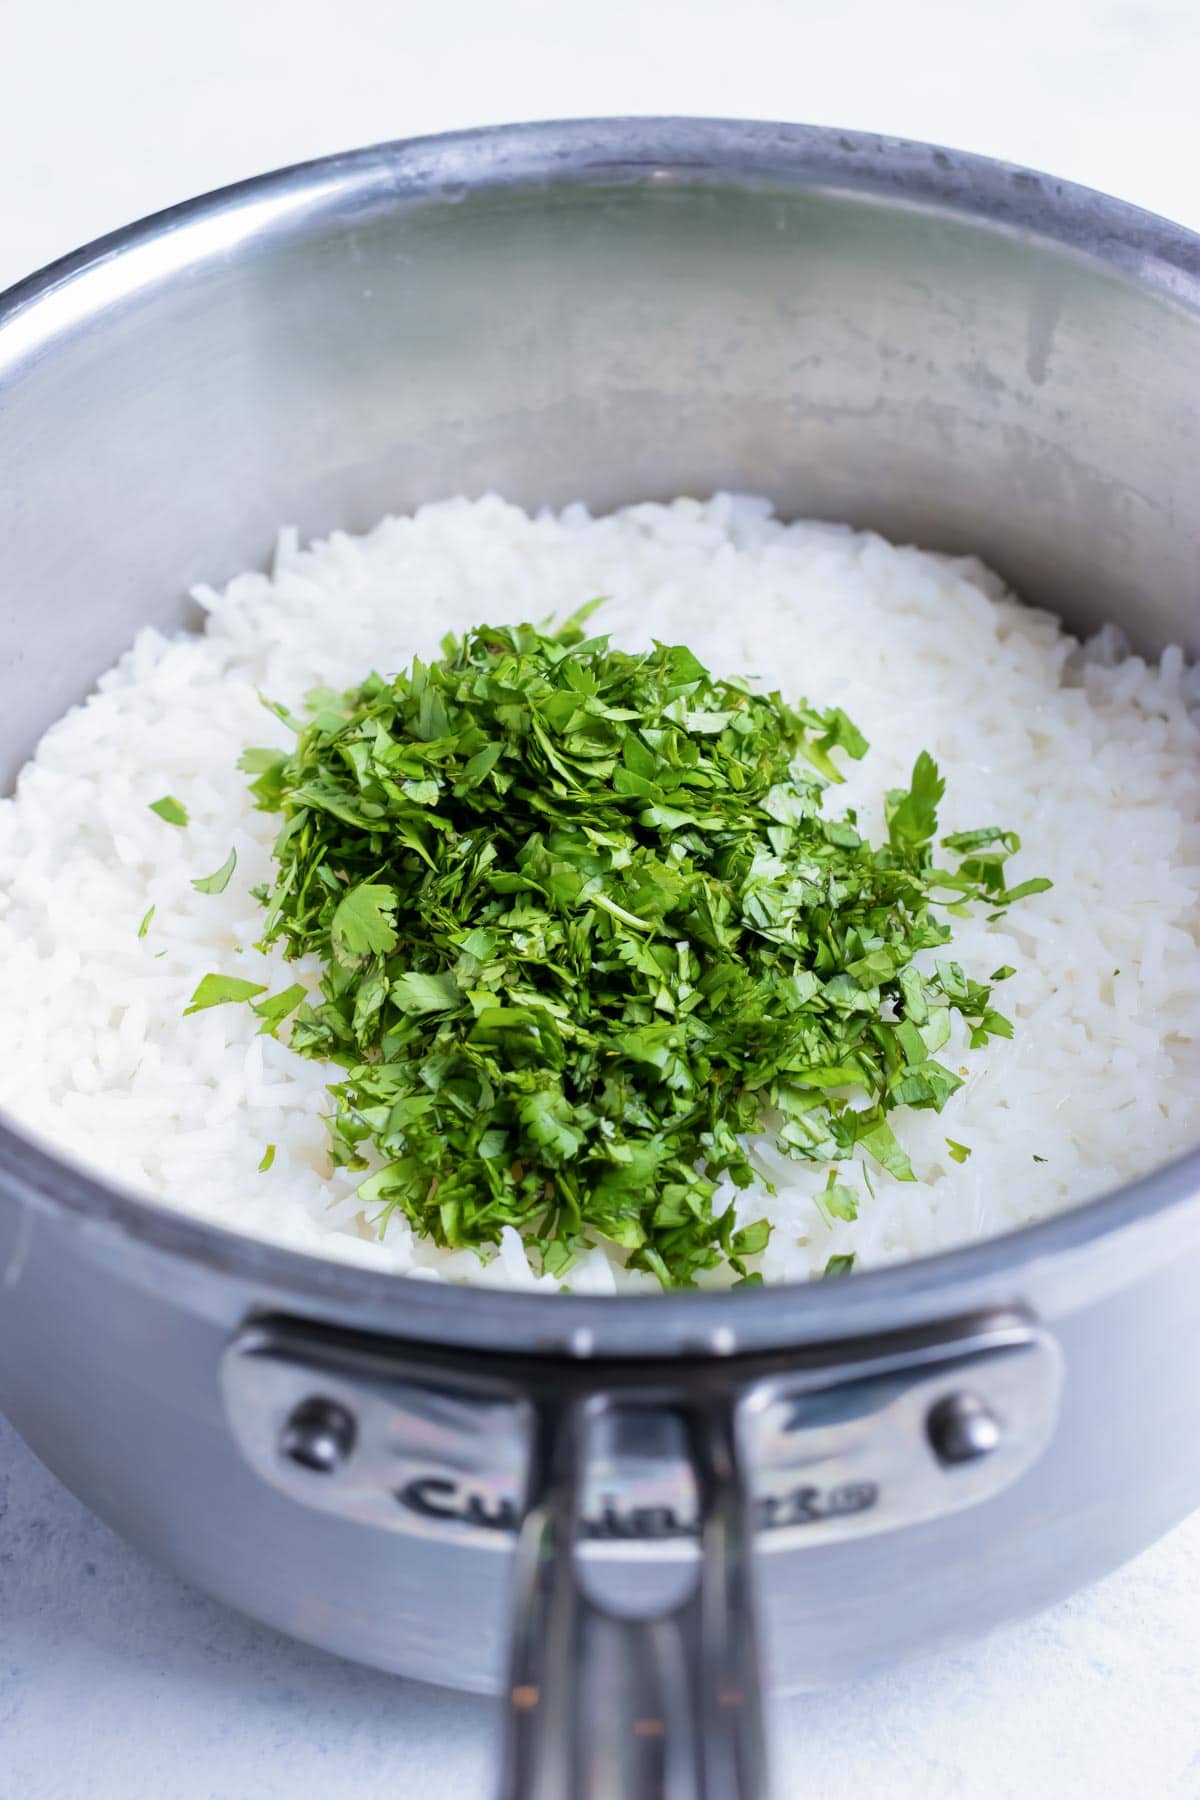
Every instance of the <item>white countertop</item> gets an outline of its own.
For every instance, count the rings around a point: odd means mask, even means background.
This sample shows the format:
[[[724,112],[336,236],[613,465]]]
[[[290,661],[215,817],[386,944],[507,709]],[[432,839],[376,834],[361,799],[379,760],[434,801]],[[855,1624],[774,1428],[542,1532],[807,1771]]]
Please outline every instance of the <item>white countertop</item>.
[[[131,218],[247,173],[375,139],[510,119],[630,112],[699,113],[799,119],[916,136],[1007,157],[1106,189],[1200,228],[1200,6],[1184,0],[670,0],[611,0],[584,13],[564,0],[304,0],[0,0],[0,284]],[[242,1620],[131,1552],[50,1477],[0,1420],[0,1800],[252,1800],[398,1796],[408,1800],[485,1800],[493,1761],[490,1706],[335,1661]],[[772,1718],[781,1799],[1070,1800],[1074,1795],[1196,1800],[1200,1787],[1200,1515],[1116,1576],[1049,1614],[974,1647],[850,1689],[775,1707]]]

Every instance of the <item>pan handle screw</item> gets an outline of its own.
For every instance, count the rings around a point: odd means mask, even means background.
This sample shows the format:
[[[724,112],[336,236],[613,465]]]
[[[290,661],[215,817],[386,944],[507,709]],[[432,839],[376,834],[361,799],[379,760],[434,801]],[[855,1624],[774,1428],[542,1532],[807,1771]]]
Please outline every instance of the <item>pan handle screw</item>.
[[[1002,1436],[1000,1421],[988,1405],[977,1394],[964,1391],[947,1394],[931,1408],[926,1421],[928,1439],[937,1458],[943,1465],[952,1466],[972,1462],[988,1455],[999,1446]]]
[[[299,1403],[287,1419],[279,1440],[279,1454],[301,1467],[315,1473],[331,1475],[346,1462],[354,1446],[356,1435],[356,1420],[347,1408],[335,1400],[313,1395]]]

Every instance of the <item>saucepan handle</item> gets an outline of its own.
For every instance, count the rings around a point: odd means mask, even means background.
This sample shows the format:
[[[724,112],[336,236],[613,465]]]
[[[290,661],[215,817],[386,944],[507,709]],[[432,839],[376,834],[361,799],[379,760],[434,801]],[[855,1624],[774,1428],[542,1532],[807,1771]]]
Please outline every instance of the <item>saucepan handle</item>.
[[[535,1408],[529,1475],[516,1561],[513,1641],[507,1692],[500,1800],[759,1800],[765,1791],[762,1709],[753,1585],[753,1532],[736,1395],[711,1394],[669,1407],[682,1431],[697,1493],[699,1561],[690,1590],[679,1604],[649,1616],[618,1610],[589,1593],[579,1564],[580,1518],[593,1437],[611,1403],[604,1395],[542,1399]]]
[[[249,1466],[289,1501],[293,1510],[262,1513],[303,1546],[306,1509],[398,1535],[406,1577],[429,1542],[499,1564],[509,1531],[517,1531],[514,1641],[507,1690],[502,1800],[760,1800],[766,1786],[754,1618],[753,1561],[923,1524],[995,1497],[1031,1470],[1056,1433],[1063,1364],[1056,1338],[1025,1312],[1011,1308],[915,1325],[901,1332],[751,1356],[637,1361],[491,1354],[369,1337],[312,1321],[268,1315],[248,1320],[226,1347],[220,1373],[230,1429]],[[271,1604],[284,1626],[316,1637],[313,1620],[335,1619],[343,1646],[361,1611],[361,1588],[326,1558],[312,1600],[302,1582]],[[366,1619],[366,1653],[407,1667],[414,1654],[404,1622],[387,1657],[377,1620]],[[460,1600],[476,1588],[457,1586],[454,1628],[473,1629]],[[487,1631],[480,1623],[475,1668],[486,1668]]]

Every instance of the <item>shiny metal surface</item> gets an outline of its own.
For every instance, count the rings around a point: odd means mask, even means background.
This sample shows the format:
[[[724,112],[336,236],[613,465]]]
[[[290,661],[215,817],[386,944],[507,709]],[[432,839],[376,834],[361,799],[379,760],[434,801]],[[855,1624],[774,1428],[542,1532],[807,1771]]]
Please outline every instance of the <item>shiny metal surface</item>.
[[[952,1393],[936,1403],[927,1415],[927,1435],[935,1454],[943,1465],[954,1466],[973,1462],[992,1455],[1004,1440],[1004,1424],[993,1409],[975,1390]]]
[[[506,1733],[500,1800],[766,1800],[766,1774],[752,1553],[753,1530],[741,1401],[722,1383],[712,1392],[700,1383],[668,1413],[639,1398],[636,1409],[652,1425],[678,1424],[696,1487],[697,1569],[684,1595],[650,1609],[637,1592],[616,1600],[587,1581],[579,1557],[589,1467],[595,1441],[613,1418],[613,1402],[607,1395],[547,1395],[537,1409],[523,1521],[515,1559],[513,1640],[505,1696]]]
[[[355,1446],[358,1428],[356,1418],[348,1409],[322,1396],[313,1396],[300,1402],[287,1417],[277,1439],[277,1453],[285,1461],[309,1472],[324,1475],[333,1475],[346,1463]]]
[[[578,1484],[579,1559],[589,1568],[694,1563],[701,1529],[696,1475],[683,1440],[662,1428],[662,1416],[686,1411],[693,1366],[651,1361],[604,1363],[434,1351],[400,1340],[360,1336],[284,1318],[257,1320],[234,1337],[222,1357],[221,1382],[231,1430],[247,1461],[260,1477],[301,1505],[414,1538],[439,1539],[507,1559],[521,1526],[536,1428],[560,1401],[606,1410],[623,1428],[590,1436]],[[706,1366],[703,1392],[742,1408],[750,1474],[746,1501],[759,1552],[768,1559],[939,1518],[994,1497],[1032,1469],[1053,1437],[1061,1397],[1062,1369],[1057,1343],[1027,1317],[1007,1311],[839,1345],[835,1354],[790,1348],[784,1356],[724,1358]]]
[[[250,1467],[298,1504],[417,1540],[433,1537],[510,1558],[515,1536],[514,1621],[507,1687],[506,1800],[635,1800],[656,1795],[748,1800],[765,1792],[753,1560],[871,1533],[890,1532],[991,1499],[1034,1466],[1053,1436],[1062,1382],[1057,1344],[1021,1315],[999,1314],[839,1347],[836,1355],[793,1350],[782,1356],[615,1364],[438,1351],[281,1319],[258,1320],[230,1342],[221,1367],[230,1427]]]
[[[863,135],[703,121],[617,121],[520,128],[371,150],[253,182],[131,228],[0,299],[0,782],[145,621],[185,622],[187,584],[264,560],[281,519],[312,533],[451,491],[496,488],[526,503],[621,500],[730,486],[768,491],[785,511],[845,518],[930,544],[984,553],[1028,594],[1084,624],[1115,617],[1144,645],[1199,639],[1200,242],[1116,202],[993,163]],[[228,1344],[264,1314],[491,1355],[503,1350],[586,1369],[591,1359],[676,1359],[684,1387],[733,1352],[848,1363],[861,1340],[1016,1308],[1058,1347],[1064,1374],[1056,1426],[1035,1462],[972,1505],[860,1535],[797,1531],[763,1557],[764,1672],[779,1687],[835,1681],[1041,1606],[1134,1552],[1200,1500],[1200,1169],[1196,1155],[1070,1215],[924,1263],[802,1289],[610,1301],[440,1289],[284,1252],[141,1203],[87,1176],[0,1124],[0,1402],[44,1460],[126,1534],[235,1606],[340,1653],[468,1688],[503,1686],[512,1538],[352,1517],[264,1477],[232,1430],[220,1373]],[[988,1482],[1021,1440],[972,1365],[946,1391],[980,1394],[1004,1428],[990,1454],[941,1468],[925,1433],[931,1394],[905,1425],[932,1483]],[[655,1552],[586,1544],[579,1565],[637,1584],[681,1554],[668,1540]],[[523,1467],[523,1439],[504,1425],[494,1443],[502,1467]],[[343,1480],[288,1462],[298,1482]],[[340,1396],[298,1384],[291,1401]]]

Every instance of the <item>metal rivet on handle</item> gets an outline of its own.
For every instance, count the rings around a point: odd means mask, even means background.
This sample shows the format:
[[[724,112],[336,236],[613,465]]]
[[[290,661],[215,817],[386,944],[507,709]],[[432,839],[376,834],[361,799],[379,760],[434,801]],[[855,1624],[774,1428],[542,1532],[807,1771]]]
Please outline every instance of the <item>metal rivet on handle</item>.
[[[279,1454],[296,1464],[315,1473],[331,1474],[347,1460],[353,1448],[356,1435],[355,1419],[349,1410],[339,1402],[315,1395],[299,1403],[290,1415],[282,1431],[279,1442]]]
[[[974,1461],[989,1454],[999,1446],[1002,1434],[1000,1422],[993,1411],[978,1395],[968,1392],[955,1392],[944,1397],[934,1405],[927,1416],[926,1427],[929,1441],[939,1461],[947,1465],[956,1465]]]

